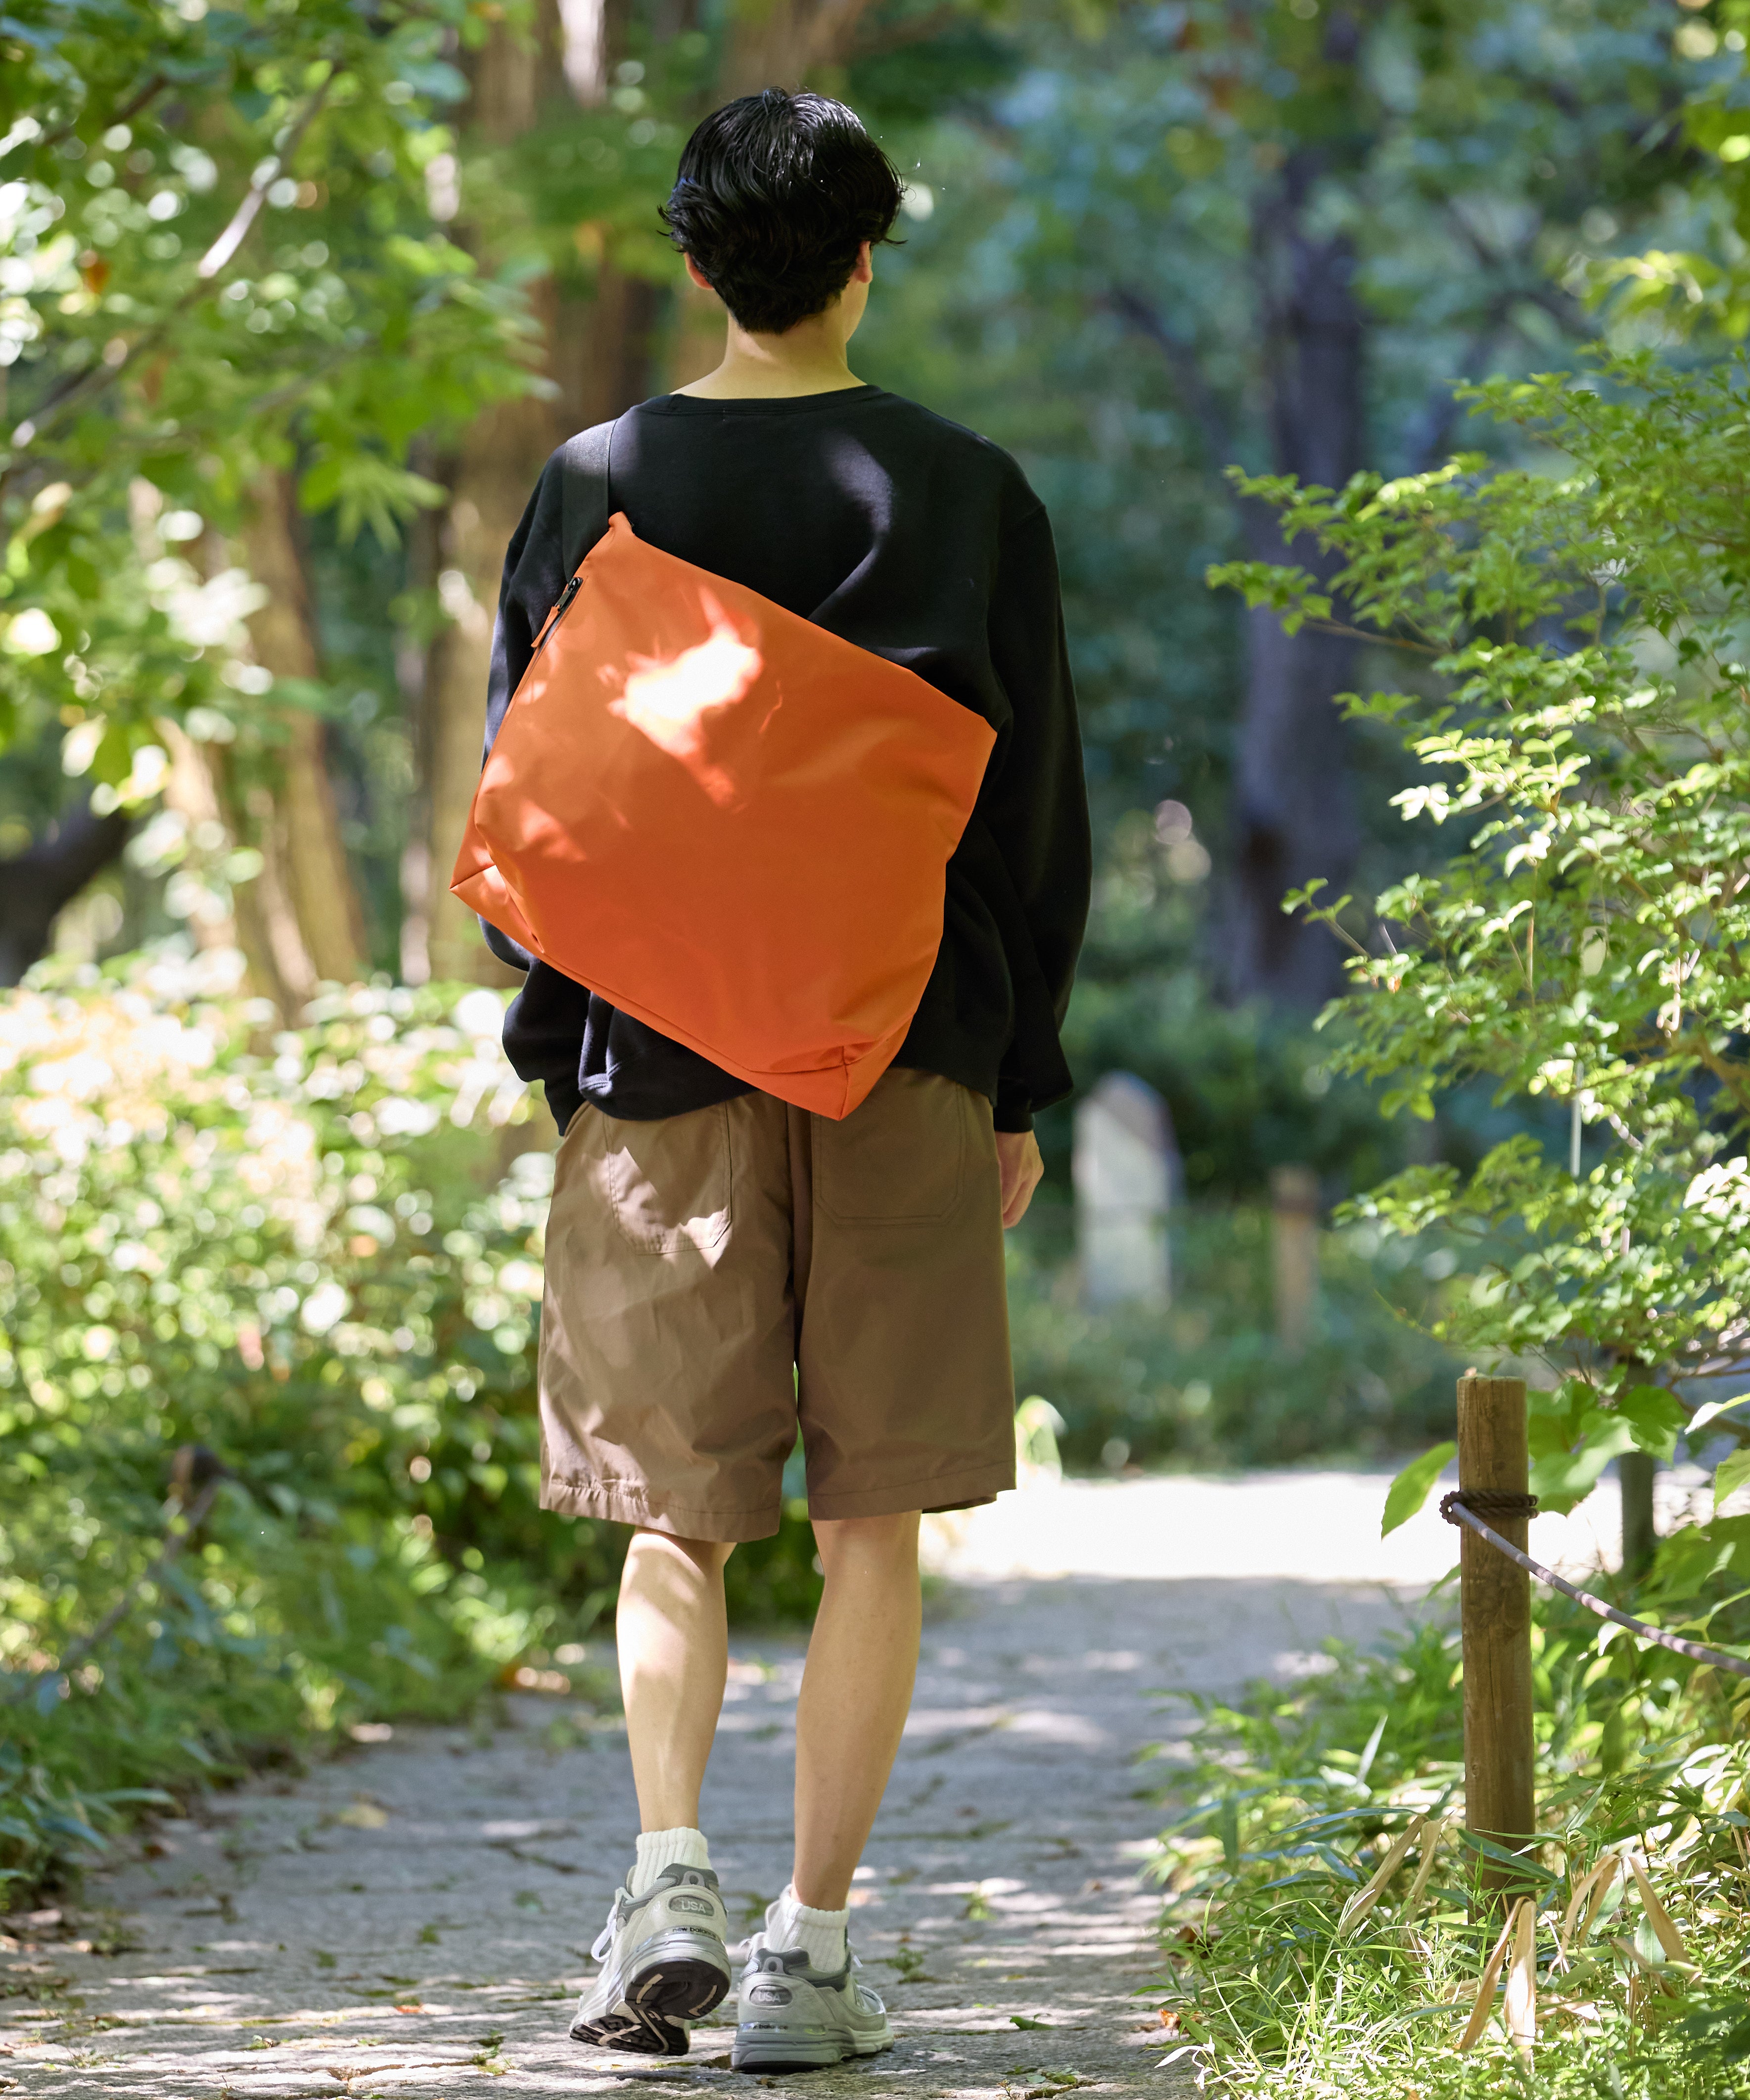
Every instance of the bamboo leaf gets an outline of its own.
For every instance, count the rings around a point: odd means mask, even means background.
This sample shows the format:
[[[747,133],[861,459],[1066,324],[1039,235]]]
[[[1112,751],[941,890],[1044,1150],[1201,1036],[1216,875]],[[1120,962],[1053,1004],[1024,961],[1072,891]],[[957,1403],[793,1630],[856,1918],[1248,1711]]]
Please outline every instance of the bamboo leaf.
[[[1531,1901],[1530,1898],[1521,1898],[1506,1921],[1483,1970],[1467,2025],[1454,2047],[1459,2054],[1469,2051],[1480,2037],[1492,2009],[1495,1991],[1520,1908]]]
[[[1680,1931],[1655,1894],[1638,1858],[1631,1852],[1627,1860],[1646,1913],[1667,1957],[1674,1961],[1686,1961],[1686,1949]]]
[[[1575,1884],[1558,1935],[1558,1944],[1565,1955],[1576,1940],[1583,1942],[1591,1929],[1593,1919],[1620,1871],[1621,1863],[1616,1854],[1607,1855]],[[1582,1918],[1576,1934],[1575,1918]]]
[[[1427,1829],[1423,1841],[1421,1855],[1416,1873],[1400,1913],[1400,1923],[1407,1924],[1419,1908],[1434,1868],[1438,1848],[1452,1819],[1447,1815]]]
[[[1655,1980],[1668,1990],[1676,1987],[1670,1966],[1663,1962],[1655,1962],[1637,1948],[1631,1940],[1621,1936],[1611,1936],[1607,1943],[1615,1952],[1647,1978]],[[1699,1973],[1689,1963],[1680,1965],[1690,1974]]]
[[[1353,1929],[1378,1900],[1410,1848],[1425,1826],[1426,1818],[1417,1816],[1394,1840],[1377,1870],[1364,1886],[1352,1895],[1339,1917],[1337,1930],[1340,1937]]]
[[[1536,1912],[1531,1899],[1522,1898],[1516,1907],[1513,1954],[1508,1972],[1505,1992],[1505,2018],[1509,2039],[1522,2053],[1530,2054],[1536,2043]]]

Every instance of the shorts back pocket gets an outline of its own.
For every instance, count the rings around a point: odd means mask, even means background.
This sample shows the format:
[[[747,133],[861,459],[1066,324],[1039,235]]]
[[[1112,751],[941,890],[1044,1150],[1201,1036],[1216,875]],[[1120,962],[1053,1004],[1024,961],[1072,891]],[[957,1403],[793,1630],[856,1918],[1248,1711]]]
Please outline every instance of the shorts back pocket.
[[[673,1255],[688,1245],[703,1253],[721,1245],[731,1223],[732,1167],[728,1105],[721,1104],[681,1115],[651,1121],[622,1121],[603,1116],[601,1174],[621,1235],[633,1248],[655,1255]]]
[[[823,1211],[842,1223],[921,1223],[947,1217],[960,1203],[966,1166],[970,1096],[964,1087],[937,1074],[895,1067],[885,1074],[866,1100],[842,1122],[814,1118],[812,1140],[813,1177],[815,1198]]]

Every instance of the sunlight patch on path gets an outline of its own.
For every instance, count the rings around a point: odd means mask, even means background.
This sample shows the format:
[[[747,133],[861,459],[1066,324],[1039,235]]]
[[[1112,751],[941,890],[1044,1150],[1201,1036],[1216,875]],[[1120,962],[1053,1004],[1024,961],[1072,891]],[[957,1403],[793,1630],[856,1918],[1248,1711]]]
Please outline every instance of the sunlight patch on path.
[[[1384,1471],[1288,1471],[1228,1476],[1180,1475],[1109,1480],[1036,1481],[985,1507],[925,1519],[925,1558],[930,1572],[960,1582],[1075,1577],[1161,1581],[1266,1579],[1385,1586],[1403,1592],[1425,1590],[1456,1565],[1457,1533],[1438,1515],[1438,1494],[1457,1482],[1454,1471],[1415,1518],[1382,1540],[1379,1521],[1391,1474]],[[1607,1479],[1571,1515],[1536,1518],[1529,1551],[1561,1573],[1591,1573],[1618,1556],[1621,1528],[1617,1485]],[[1662,1529],[1673,1519],[1662,1503]]]

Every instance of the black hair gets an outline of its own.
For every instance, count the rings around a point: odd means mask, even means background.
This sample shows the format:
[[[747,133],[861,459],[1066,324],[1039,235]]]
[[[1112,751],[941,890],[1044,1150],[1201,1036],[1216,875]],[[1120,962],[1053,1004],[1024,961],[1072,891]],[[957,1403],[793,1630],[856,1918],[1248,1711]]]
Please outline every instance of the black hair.
[[[899,208],[904,186],[891,162],[850,108],[821,95],[769,88],[723,105],[700,122],[682,152],[676,184],[661,214],[674,245],[692,258],[742,327],[752,333],[779,333],[824,311],[846,287],[862,243],[886,241]]]

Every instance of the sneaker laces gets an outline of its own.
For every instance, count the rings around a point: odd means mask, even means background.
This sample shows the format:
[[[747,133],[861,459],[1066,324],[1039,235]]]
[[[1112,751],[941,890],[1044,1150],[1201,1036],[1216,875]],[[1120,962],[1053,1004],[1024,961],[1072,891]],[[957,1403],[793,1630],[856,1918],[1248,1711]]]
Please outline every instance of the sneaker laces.
[[[598,1962],[603,1961],[610,1949],[620,1921],[621,1904],[627,1900],[627,1891],[622,1888],[616,1891],[603,1928],[591,1948],[591,1959]]]
[[[852,1973],[851,1986],[854,1999],[864,2010],[873,2013],[885,2013],[885,2001],[868,1984],[855,1980],[855,1972],[861,1971],[864,1966],[863,1961],[849,1945],[847,1939],[847,1952],[849,1969]]]

